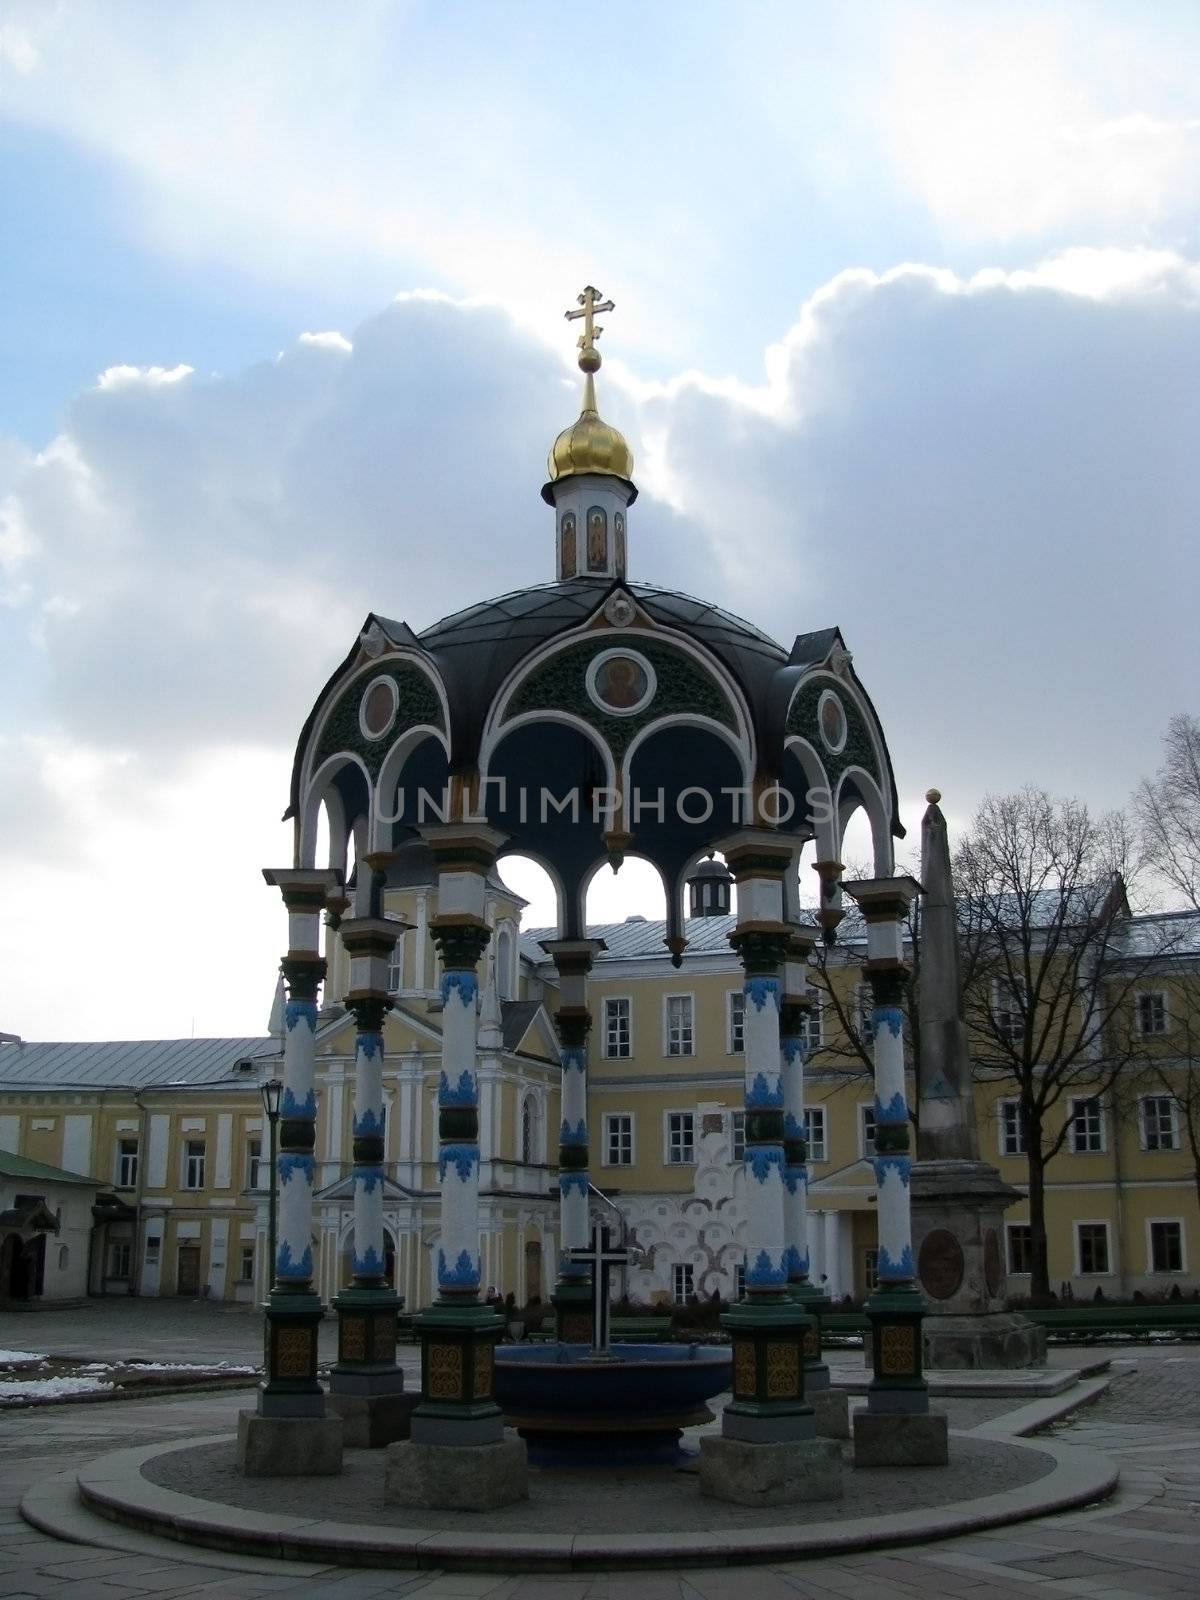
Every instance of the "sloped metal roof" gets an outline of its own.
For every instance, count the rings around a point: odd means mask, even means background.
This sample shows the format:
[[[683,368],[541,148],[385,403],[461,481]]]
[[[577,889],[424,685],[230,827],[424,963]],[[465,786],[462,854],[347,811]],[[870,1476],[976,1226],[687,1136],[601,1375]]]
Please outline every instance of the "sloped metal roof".
[[[7,1042],[0,1044],[0,1089],[33,1088],[44,1090],[74,1088],[89,1089],[158,1087],[226,1083],[232,1088],[244,1086],[257,1092],[257,1075],[238,1075],[233,1068],[240,1058],[278,1055],[279,1041],[266,1035],[253,1037],[102,1042]]]
[[[69,1185],[84,1186],[95,1189],[103,1186],[102,1181],[56,1167],[18,1154],[0,1151],[0,1175],[8,1178]]]

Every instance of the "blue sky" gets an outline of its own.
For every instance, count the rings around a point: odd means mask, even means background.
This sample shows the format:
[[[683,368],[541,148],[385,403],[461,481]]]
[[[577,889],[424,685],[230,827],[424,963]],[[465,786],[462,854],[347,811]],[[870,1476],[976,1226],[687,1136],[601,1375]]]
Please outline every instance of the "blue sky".
[[[936,781],[961,822],[985,791],[1031,781],[1108,806],[1123,803],[1175,710],[1195,710],[1200,140],[1196,9],[1153,5],[613,5],[590,17],[554,4],[245,3],[9,0],[0,5],[0,175],[6,204],[0,282],[0,661],[5,678],[0,822],[14,917],[0,931],[0,1027],[41,1038],[255,1028],[281,931],[256,870],[287,852],[278,821],[290,743],[317,688],[369,607],[424,625],[462,602],[551,575],[551,533],[537,495],[545,447],[576,401],[562,311],[588,280],[618,301],[604,337],[603,406],[633,440],[642,495],[631,531],[632,574],[716,597],[781,636],[839,622],[889,729],[905,805]],[[171,917],[169,939],[137,956],[138,984],[88,974],[64,997],[34,938],[51,905],[71,904],[82,935],[134,942],[149,874],[214,869],[229,882]],[[180,974],[227,945],[230,906],[242,922],[244,958],[196,991]],[[429,559],[459,539],[466,563]]]

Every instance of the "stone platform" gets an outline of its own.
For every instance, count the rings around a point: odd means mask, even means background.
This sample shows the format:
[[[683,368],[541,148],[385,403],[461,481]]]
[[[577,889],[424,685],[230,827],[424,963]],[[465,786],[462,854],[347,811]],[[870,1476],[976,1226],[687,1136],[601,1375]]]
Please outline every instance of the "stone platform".
[[[340,1477],[259,1481],[238,1477],[228,1435],[121,1451],[100,1458],[77,1473],[77,1494],[86,1508],[115,1523],[209,1549],[298,1562],[413,1569],[454,1568],[528,1572],[676,1566],[683,1548],[694,1567],[806,1557],[922,1541],[997,1526],[1098,1501],[1115,1488],[1118,1473],[1106,1458],[1048,1441],[1027,1442],[993,1430],[1007,1420],[993,1415],[982,1431],[957,1429],[951,1436],[951,1466],[919,1470],[855,1472],[845,1446],[844,1495],[839,1501],[757,1508],[715,1503],[701,1496],[695,1474],[657,1467],[625,1472],[530,1471],[530,1500],[487,1513],[413,1511],[385,1504],[380,1453],[348,1449]],[[991,1406],[965,1401],[961,1420],[969,1420]]]

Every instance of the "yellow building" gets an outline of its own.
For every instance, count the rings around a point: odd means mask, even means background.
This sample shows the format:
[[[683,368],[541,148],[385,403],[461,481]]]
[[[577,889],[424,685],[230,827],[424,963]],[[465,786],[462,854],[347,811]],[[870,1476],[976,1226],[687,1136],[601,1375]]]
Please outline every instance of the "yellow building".
[[[258,1300],[265,1292],[269,1139],[259,1085],[281,1069],[277,1038],[78,1044],[0,1043],[0,1148],[96,1184],[87,1291]],[[635,1297],[666,1300],[737,1291],[741,1244],[741,970],[728,944],[733,917],[711,913],[687,919],[688,951],[673,967],[661,923],[638,917],[588,930],[606,944],[590,976],[589,1129],[592,1182],[622,1210],[646,1256],[626,1284]],[[1096,1103],[1081,1085],[1060,1112],[1073,1125],[1048,1170],[1047,1209],[1051,1282],[1082,1298],[1194,1290],[1200,1282],[1200,1229],[1195,1170],[1180,1102],[1187,1099],[1189,1008],[1200,988],[1200,918],[1189,919],[1180,952],[1146,972],[1126,1010],[1147,1064]],[[559,1071],[554,1023],[558,975],[538,942],[553,930],[520,931],[521,900],[492,877],[488,917],[494,931],[480,1003],[481,1228],[484,1283],[524,1300],[552,1290],[557,1262]],[[411,1308],[429,1302],[438,1237],[437,1094],[440,1048],[437,956],[427,928],[437,909],[434,865],[422,845],[405,846],[394,858],[384,905],[408,924],[393,961],[394,1008],[385,1025],[385,1213],[389,1275]],[[864,1025],[870,1006],[860,992],[861,930],[848,917],[826,969],[841,1006],[818,1004],[809,1023],[807,1083],[811,1276],[836,1297],[862,1298],[872,1285],[874,1259],[873,1084],[836,1012]],[[349,978],[338,940],[327,938],[330,969],[317,1032],[317,1168],[314,1198],[316,1285],[326,1300],[350,1279],[353,1018],[339,1002]],[[976,1083],[980,1152],[1021,1190],[1028,1178],[1011,1084]],[[1027,1206],[1018,1203],[1006,1215],[1010,1293],[1019,1296],[1029,1283]],[[1132,919],[1131,930],[1148,938],[1161,919]],[[20,1286],[0,1281],[0,1299]]]

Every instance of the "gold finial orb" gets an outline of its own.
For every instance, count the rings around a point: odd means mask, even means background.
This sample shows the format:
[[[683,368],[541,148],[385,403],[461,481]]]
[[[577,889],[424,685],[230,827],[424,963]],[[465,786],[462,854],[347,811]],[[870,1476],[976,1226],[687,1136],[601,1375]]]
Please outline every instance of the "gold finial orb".
[[[926,791],[926,799],[929,804],[936,805],[941,799],[941,791],[936,788],[931,788]]]
[[[593,346],[581,348],[578,360],[579,368],[586,373],[593,373],[600,369],[602,362],[601,352]]]

